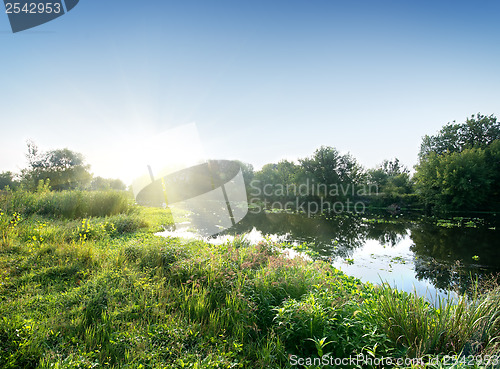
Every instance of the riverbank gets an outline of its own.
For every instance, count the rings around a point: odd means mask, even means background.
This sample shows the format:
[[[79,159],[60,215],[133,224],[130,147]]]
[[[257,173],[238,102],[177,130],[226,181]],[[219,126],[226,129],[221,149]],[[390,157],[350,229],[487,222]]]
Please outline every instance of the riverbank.
[[[499,352],[500,326],[500,289],[493,285],[483,291],[476,289],[471,300],[463,297],[455,304],[442,303],[437,309],[418,296],[397,291],[387,286],[374,286],[345,275],[323,261],[309,261],[299,257],[288,259],[271,241],[249,244],[242,236],[221,245],[154,236],[163,226],[172,223],[169,213],[159,209],[149,209],[133,206],[117,193],[73,193],[20,194],[2,200],[0,224],[0,368],[87,368],[100,367],[133,368],[288,368],[294,363],[299,367],[316,364],[337,364],[331,358],[347,358],[362,354],[368,358],[415,358],[430,361],[436,358],[435,368],[451,362],[441,355],[459,355],[472,364],[472,358],[490,359]]]

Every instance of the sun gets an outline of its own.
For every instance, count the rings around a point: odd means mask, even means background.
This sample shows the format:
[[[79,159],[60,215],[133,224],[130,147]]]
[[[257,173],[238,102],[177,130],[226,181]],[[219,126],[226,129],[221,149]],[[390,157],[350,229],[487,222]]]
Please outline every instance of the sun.
[[[121,178],[128,186],[139,179],[151,183],[151,177],[148,167],[150,168],[154,178],[158,179],[176,171],[191,167],[206,161],[205,153],[195,123],[187,124],[166,131],[151,135],[142,134],[110,144],[105,153],[100,153],[98,160],[94,159],[97,165],[92,164],[93,169],[97,169],[95,174],[108,178]]]

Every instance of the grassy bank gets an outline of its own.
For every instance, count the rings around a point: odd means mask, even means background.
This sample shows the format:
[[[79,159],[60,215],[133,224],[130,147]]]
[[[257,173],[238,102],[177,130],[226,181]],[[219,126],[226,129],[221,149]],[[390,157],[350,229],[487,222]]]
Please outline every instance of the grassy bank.
[[[362,354],[367,357],[434,358],[441,354],[476,355],[495,355],[499,350],[500,328],[500,288],[493,286],[484,291],[477,290],[472,299],[462,298],[454,304],[444,302],[436,309],[417,296],[396,291],[387,286],[375,287],[345,275],[324,262],[311,262],[300,258],[286,259],[270,241],[251,246],[242,237],[219,247],[202,242],[163,238],[153,235],[171,221],[169,214],[161,210],[136,207],[122,193],[46,192],[39,193],[12,193],[0,199],[0,355],[0,368],[288,368],[300,358],[339,357]]]

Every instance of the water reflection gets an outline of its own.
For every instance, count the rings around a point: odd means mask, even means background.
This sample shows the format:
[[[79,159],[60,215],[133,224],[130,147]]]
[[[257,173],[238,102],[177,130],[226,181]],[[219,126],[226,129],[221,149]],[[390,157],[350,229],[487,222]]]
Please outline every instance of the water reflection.
[[[362,247],[366,239],[366,224],[363,223],[361,217],[346,216],[326,217],[324,216],[311,218],[296,214],[278,213],[279,214],[267,213],[262,213],[258,214],[248,214],[245,219],[226,233],[237,234],[245,233],[255,228],[264,234],[273,234],[283,236],[287,236],[285,241],[298,243],[307,242],[314,245],[315,250],[325,257],[335,256],[347,258],[351,254],[353,249]]]
[[[422,223],[415,227],[411,234],[413,244],[410,249],[418,258],[415,263],[415,270],[417,279],[428,279],[438,288],[450,288],[463,291],[469,287],[471,278],[483,279],[500,272],[500,247],[499,232],[485,227],[479,228],[445,228],[426,223]]]
[[[387,245],[393,247],[400,243],[407,235],[409,229],[413,227],[412,223],[397,221],[390,221],[386,223],[375,223],[377,224],[370,223],[368,224],[366,238],[371,240],[375,240],[383,245]]]
[[[228,236],[251,232],[254,242],[260,237],[271,235],[277,240],[296,244],[306,242],[314,245],[314,249],[326,260],[328,260],[348,274],[353,275],[363,280],[378,283],[382,280],[387,281],[401,289],[409,291],[415,289],[428,295],[440,290],[449,289],[463,291],[469,287],[471,276],[481,279],[500,271],[500,247],[499,232],[488,228],[445,228],[421,221],[411,221],[399,218],[366,218],[354,215],[307,217],[298,214],[276,213],[249,214],[234,227],[216,238],[212,238],[211,242],[218,242]]]

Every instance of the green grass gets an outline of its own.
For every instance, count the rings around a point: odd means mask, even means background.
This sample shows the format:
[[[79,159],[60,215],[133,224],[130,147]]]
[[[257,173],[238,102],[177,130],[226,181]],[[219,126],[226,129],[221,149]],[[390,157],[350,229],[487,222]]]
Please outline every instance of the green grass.
[[[10,191],[0,199],[0,208],[9,213],[17,212],[25,216],[37,214],[51,218],[72,219],[90,217],[101,217],[127,213],[132,207],[131,199],[128,193],[121,191],[67,191],[55,192],[49,191],[45,188],[41,188],[39,192],[32,192],[24,190]]]
[[[482,293],[475,289],[470,297],[463,295],[456,299],[451,297],[438,299],[437,307],[433,306],[423,298],[416,295],[397,291],[389,286],[384,285],[377,294],[377,298],[372,300],[367,304],[370,320],[378,327],[384,330],[401,355],[416,358],[431,355],[454,353],[468,356],[473,355],[497,354],[500,347],[499,335],[500,331],[500,288],[495,286]]]
[[[136,207],[129,203],[118,212],[113,204],[121,203],[122,194],[69,192],[65,193],[13,193],[1,200],[0,235],[0,368],[288,368],[290,355],[317,357],[324,355],[343,357],[351,355],[436,358],[441,354],[497,354],[500,334],[500,289],[494,286],[482,291],[476,290],[470,298],[463,296],[456,302],[444,300],[437,309],[415,295],[399,292],[387,286],[376,287],[347,276],[322,261],[309,261],[302,258],[287,259],[280,251],[281,246],[266,241],[253,246],[242,237],[223,245],[215,246],[202,242],[160,237],[153,234],[172,222],[171,214],[167,210]],[[105,200],[101,217],[83,211],[46,213],[44,204],[51,203],[52,209],[62,209],[61,203],[80,198]],[[440,362],[434,367],[446,367]]]

